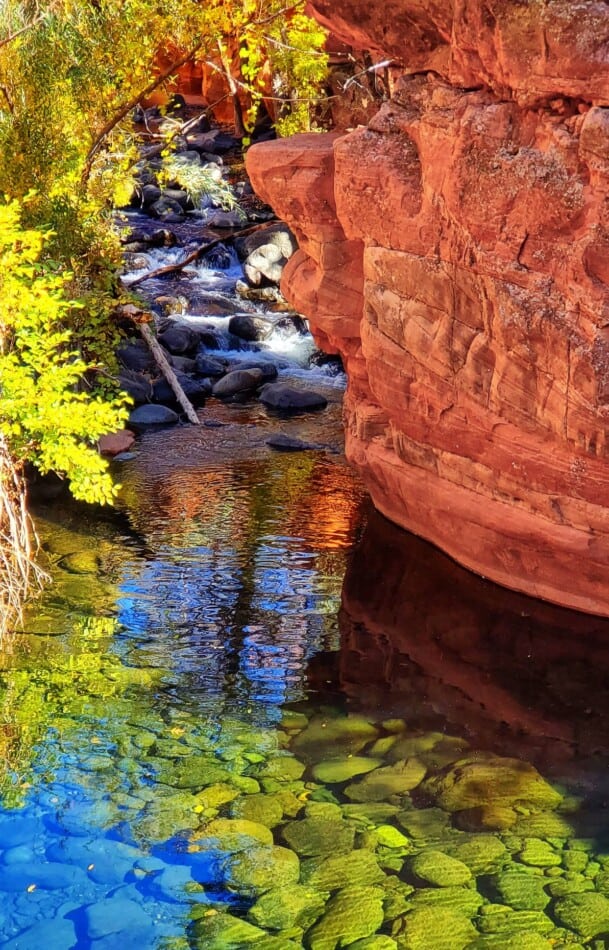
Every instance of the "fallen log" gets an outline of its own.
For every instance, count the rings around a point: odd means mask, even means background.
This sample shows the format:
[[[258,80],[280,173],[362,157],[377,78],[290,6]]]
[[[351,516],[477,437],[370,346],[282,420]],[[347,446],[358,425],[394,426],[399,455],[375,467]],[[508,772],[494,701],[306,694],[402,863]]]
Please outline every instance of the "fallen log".
[[[149,325],[154,319],[150,312],[139,309],[133,305],[128,304],[121,308],[121,315],[129,318],[136,324],[152,355],[159,369],[174,393],[177,401],[192,424],[199,426],[200,422],[192,404],[186,395],[164,353],[160,345],[151,330]]]

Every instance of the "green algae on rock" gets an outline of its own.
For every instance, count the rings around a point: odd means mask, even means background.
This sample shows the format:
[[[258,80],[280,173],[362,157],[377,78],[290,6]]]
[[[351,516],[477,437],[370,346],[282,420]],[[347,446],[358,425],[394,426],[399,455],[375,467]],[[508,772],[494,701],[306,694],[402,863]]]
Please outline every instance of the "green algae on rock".
[[[306,934],[306,943],[310,950],[335,950],[339,946],[346,947],[359,939],[371,936],[383,923],[383,890],[375,886],[361,886],[355,885],[342,888],[328,901],[324,915]]]
[[[554,909],[555,915],[559,922],[582,937],[586,941],[598,935],[609,931],[609,899],[601,894],[592,892],[577,894],[573,894],[558,900]]]
[[[295,926],[308,930],[323,913],[327,896],[312,887],[300,884],[289,885],[289,886],[273,888],[260,897],[249,910],[248,916],[253,923],[260,927],[274,931],[286,930]]]
[[[401,919],[401,927],[398,937],[398,946],[403,950],[461,950],[465,950],[478,933],[468,918],[453,910],[437,906],[429,907],[414,908]]]
[[[356,754],[369,742],[379,737],[379,729],[367,719],[358,715],[334,716],[318,714],[311,718],[306,728],[294,738],[291,744],[292,750],[312,763],[318,762],[342,754]]]
[[[368,802],[376,802],[385,801],[395,796],[404,795],[419,786],[425,777],[427,770],[425,766],[416,759],[412,759],[400,761],[388,766],[378,768],[364,776],[361,780],[346,787],[344,793],[351,801]]]
[[[300,867],[297,855],[291,850],[277,846],[262,846],[230,856],[224,866],[225,881],[229,889],[245,896],[255,897],[275,887],[298,884],[300,875]]]
[[[430,849],[420,853],[409,860],[408,865],[410,871],[421,880],[430,884],[440,887],[460,885],[468,883],[473,878],[470,869],[461,861],[438,850]]]
[[[381,869],[374,854],[367,850],[355,850],[346,854],[312,858],[303,861],[301,865],[301,881],[320,891],[333,891],[348,884],[353,885],[364,885],[381,883],[385,880],[386,876]]]
[[[282,828],[283,839],[293,851],[304,857],[309,857],[353,851],[355,832],[353,824],[331,818],[315,817],[310,817],[290,822]]]
[[[463,840],[459,840],[448,848],[450,854],[464,863],[474,875],[485,874],[498,869],[505,863],[507,856],[507,850],[503,841],[497,835],[483,834],[464,836]]]
[[[206,851],[216,850],[230,853],[234,853],[262,845],[273,845],[273,835],[269,828],[259,823],[243,819],[216,818],[204,827],[200,833],[193,837],[192,841],[191,850]]]
[[[513,807],[516,803],[551,810],[561,804],[562,796],[539,773],[531,764],[520,760],[490,755],[463,758],[425,782],[424,789],[442,808],[450,812],[458,812],[474,808],[487,806],[491,803]]]
[[[516,910],[533,910],[544,911],[551,899],[545,888],[548,883],[547,878],[523,871],[515,870],[507,870],[493,878],[492,882],[498,897],[506,904]]]
[[[548,841],[537,838],[525,838],[522,849],[518,855],[518,859],[524,864],[542,868],[557,866],[561,864],[561,855],[554,850]]]
[[[359,756],[348,756],[344,757],[324,760],[313,767],[312,776],[317,781],[329,784],[341,784],[349,781],[356,776],[367,773],[381,766],[382,760],[378,758]]]
[[[273,828],[282,821],[283,813],[283,808],[276,796],[258,793],[240,797],[234,794],[230,810],[231,817],[237,819],[244,819],[262,824],[269,828]]]

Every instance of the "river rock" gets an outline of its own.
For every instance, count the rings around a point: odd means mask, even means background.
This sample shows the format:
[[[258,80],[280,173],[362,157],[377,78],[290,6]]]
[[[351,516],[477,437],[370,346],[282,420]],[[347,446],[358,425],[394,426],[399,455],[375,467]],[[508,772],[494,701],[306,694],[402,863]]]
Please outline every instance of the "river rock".
[[[251,286],[258,287],[267,282],[274,284],[279,284],[286,261],[280,248],[274,244],[265,244],[251,252],[244,263],[243,268],[246,279]]]
[[[232,818],[238,818],[260,823],[268,828],[272,828],[281,822],[283,815],[283,810],[278,800],[274,797],[262,794],[255,794],[247,796],[240,797],[233,801],[230,811]]]
[[[552,921],[544,912],[531,910],[513,910],[509,908],[498,906],[496,910],[482,915],[478,923],[479,929],[486,934],[499,934],[508,936],[522,932],[532,932],[544,934],[550,933],[555,927]]]
[[[439,887],[443,887],[466,884],[472,879],[471,871],[464,863],[438,850],[429,849],[420,853],[411,859],[409,863],[409,868],[412,873],[421,880],[428,883]]]
[[[306,945],[312,950],[333,950],[340,946],[347,946],[359,939],[372,935],[383,924],[383,890],[374,886],[356,886],[347,886],[340,890],[328,901],[324,915],[306,934]]]
[[[263,374],[263,382],[271,381],[277,378],[278,374],[278,370],[276,365],[269,360],[244,360],[230,364],[227,368],[227,372],[231,372],[236,370],[259,369]]]
[[[440,774],[425,781],[424,791],[436,800],[441,807],[450,813],[478,807],[487,807],[489,803],[510,807],[518,803],[543,809],[557,808],[562,799],[561,795],[547,783],[533,766],[521,760],[493,756],[461,759]]]
[[[370,851],[363,848],[343,854],[334,854],[324,857],[314,857],[303,861],[301,865],[301,881],[320,891],[333,891],[347,884],[352,885],[365,885],[382,883],[386,876],[379,866],[376,856]]]
[[[220,360],[212,358],[205,353],[198,353],[195,358],[195,368],[198,375],[206,377],[218,377],[223,375],[226,371],[226,364]]]
[[[134,433],[127,429],[123,429],[113,433],[109,433],[100,437],[98,441],[98,449],[102,455],[111,456],[116,456],[128,452],[133,445],[135,440]]]
[[[298,856],[291,850],[279,846],[253,847],[230,857],[224,867],[226,882],[229,889],[244,896],[256,897],[275,887],[281,887],[299,883],[300,867]]]
[[[508,853],[504,843],[497,835],[472,835],[464,838],[464,840],[449,848],[449,853],[467,865],[474,875],[486,874],[498,869],[505,863]]]
[[[206,223],[208,227],[216,229],[225,229],[229,230],[243,227],[243,214],[239,211],[233,211],[211,210],[208,214]]]
[[[196,920],[192,927],[193,936],[197,942],[197,946],[203,950],[235,950],[247,947],[257,942],[265,936],[265,931],[246,921],[223,912],[203,916]]]
[[[246,819],[236,819],[218,818],[209,823],[203,830],[203,834],[206,841],[215,840],[217,849],[235,852],[243,850],[247,847],[273,844],[273,835],[269,828],[260,823]],[[201,840],[197,839],[199,845]]]
[[[155,183],[147,183],[142,186],[138,196],[139,200],[138,202],[143,208],[148,208],[161,199],[162,193],[161,189]]]
[[[397,942],[392,938],[385,935],[376,934],[357,941],[349,945],[349,950],[397,950]]]
[[[514,870],[507,870],[492,879],[492,884],[500,901],[510,906],[515,910],[531,910],[544,911],[550,901],[550,895],[544,890],[549,880],[535,874]]]
[[[133,341],[121,343],[117,349],[117,357],[122,366],[126,369],[138,373],[144,373],[156,370],[156,365],[148,347],[143,341]]]
[[[227,374],[221,379],[215,383],[212,389],[212,395],[218,398],[227,398],[242,393],[252,392],[260,386],[263,380],[263,374],[261,370],[257,369],[251,369],[247,370],[236,370]]]
[[[182,373],[176,373],[176,377],[186,397],[195,405],[201,405],[204,401],[205,397],[211,392],[212,388],[211,384],[206,380],[194,379]],[[153,383],[152,390],[153,400],[158,403],[167,404],[171,406],[178,404],[178,400],[172,388],[167,380],[163,378],[157,380]]]
[[[158,336],[158,341],[173,355],[183,355],[194,351],[200,342],[200,335],[194,330],[188,326],[175,323],[167,322],[163,327]]]
[[[296,452],[318,450],[322,447],[316,443],[306,442],[300,439],[288,435],[284,433],[279,433],[272,436],[266,440],[266,444],[270,447],[278,451],[289,452]]]
[[[460,950],[464,950],[477,935],[477,932],[469,920],[462,914],[449,908],[424,906],[416,908],[404,917],[399,946],[405,950]]]
[[[192,209],[193,206],[187,191],[180,188],[175,188],[169,187],[163,190],[163,198],[168,199],[178,203],[183,210]],[[200,161],[199,153],[194,153],[196,156],[198,161]],[[183,159],[183,152],[180,158]]]
[[[141,373],[136,372],[132,370],[124,369],[119,376],[119,383],[122,390],[128,394],[136,405],[140,405],[149,401],[152,397],[152,387],[149,379]]]
[[[558,867],[561,863],[561,855],[555,851],[549,842],[538,838],[528,838],[524,840],[522,849],[518,855],[518,859],[524,864],[539,868]]]
[[[474,887],[452,886],[443,887],[425,887],[416,889],[409,899],[413,907],[430,906],[445,908],[458,912],[470,918],[478,914],[481,907],[485,902],[483,897]]]
[[[162,196],[147,207],[147,211],[150,216],[167,221],[176,223],[182,221],[186,216],[181,204],[169,197]],[[144,186],[148,188],[153,186]]]
[[[228,325],[229,332],[243,340],[254,342],[266,339],[271,333],[273,329],[273,325],[271,321],[260,317],[248,314],[237,314],[230,318]]]
[[[358,752],[369,742],[378,738],[378,730],[373,723],[361,716],[357,715],[338,717],[328,717],[321,715],[315,715],[310,719],[308,724],[294,739],[291,744],[292,750],[310,762],[321,761],[339,753],[353,754]]]
[[[320,916],[324,909],[325,903],[325,897],[312,888],[301,884],[295,884],[290,886],[273,888],[259,898],[249,911],[248,916],[251,921],[262,928],[276,931],[287,930],[295,926],[300,927],[304,930],[308,930]]]
[[[312,770],[313,777],[316,781],[326,784],[332,784],[343,783],[350,780],[356,776],[369,772],[381,765],[381,760],[370,757],[358,756],[347,756],[349,757],[330,759],[316,764]]]
[[[561,924],[577,933],[586,941],[609,931],[609,900],[603,894],[589,893],[573,894],[557,901],[553,912]]]
[[[282,837],[291,849],[303,857],[308,857],[348,852],[353,850],[354,844],[355,829],[353,825],[344,821],[317,817],[318,818],[306,818],[287,823],[282,831]]]
[[[327,407],[327,400],[322,394],[306,389],[299,389],[285,383],[270,383],[264,386],[260,394],[260,400],[267,406],[274,409],[286,411],[297,411],[321,409]]]
[[[426,774],[426,768],[415,757],[392,765],[377,769],[367,774],[361,781],[351,784],[345,788],[345,794],[351,801],[385,801],[395,795],[403,795],[420,785]]]
[[[215,129],[208,131],[200,131],[186,134],[186,141],[189,148],[194,149],[199,152],[207,152],[211,154],[222,154],[239,146],[239,140],[232,135],[219,129]]]
[[[169,359],[170,364],[177,373],[188,374],[192,375],[192,374],[196,373],[196,360],[190,357],[178,355],[171,355]]]
[[[138,407],[130,413],[128,421],[129,426],[137,431],[150,426],[164,426],[175,425],[179,420],[179,416],[172,410],[167,407],[160,405],[143,405]]]
[[[84,909],[84,915],[88,938],[95,940],[109,935],[148,927],[151,922],[148,915],[141,905],[134,901],[117,896],[118,897],[108,897]]]

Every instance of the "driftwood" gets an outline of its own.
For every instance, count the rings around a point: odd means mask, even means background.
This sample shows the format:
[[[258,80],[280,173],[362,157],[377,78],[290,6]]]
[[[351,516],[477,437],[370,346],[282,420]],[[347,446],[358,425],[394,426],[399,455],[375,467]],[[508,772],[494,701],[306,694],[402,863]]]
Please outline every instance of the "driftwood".
[[[166,276],[174,273],[178,273],[194,261],[200,258],[205,253],[219,244],[224,243],[237,237],[247,236],[260,230],[267,227],[269,222],[256,225],[240,230],[235,234],[228,237],[218,237],[204,244],[189,254],[181,261],[175,264],[167,265],[146,273],[129,282],[125,285],[130,289],[148,280]]]
[[[149,325],[153,320],[153,316],[148,312],[140,310],[131,304],[121,307],[121,314],[128,317],[136,323],[144,340],[147,344],[158,367],[174,393],[178,402],[189,420],[194,425],[200,425],[199,419],[192,404],[187,397],[161,347],[151,330]]]

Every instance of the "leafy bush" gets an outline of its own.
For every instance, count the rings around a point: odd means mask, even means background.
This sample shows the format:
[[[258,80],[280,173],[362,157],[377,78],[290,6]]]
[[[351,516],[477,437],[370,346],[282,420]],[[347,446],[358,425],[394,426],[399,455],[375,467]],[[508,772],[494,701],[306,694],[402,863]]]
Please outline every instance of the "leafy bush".
[[[116,491],[105,462],[97,452],[96,443],[100,435],[123,426],[127,414],[125,397],[109,397],[84,386],[94,368],[82,358],[69,327],[72,316],[80,306],[66,297],[65,288],[72,275],[59,272],[41,258],[50,234],[21,227],[21,204],[14,200],[0,204],[0,358],[0,425],[14,458],[21,462],[30,461],[43,473],[54,471],[69,478],[72,492],[76,498],[90,502],[109,503]]]

